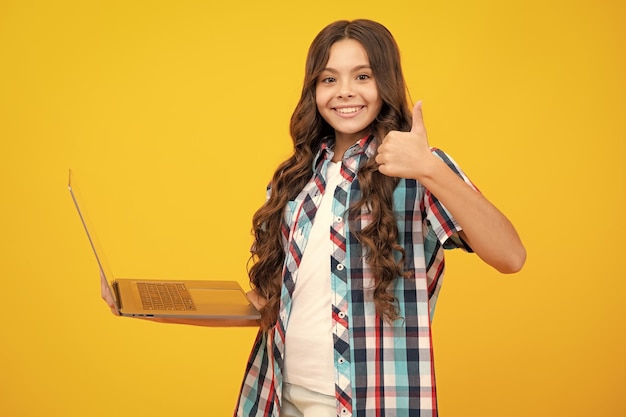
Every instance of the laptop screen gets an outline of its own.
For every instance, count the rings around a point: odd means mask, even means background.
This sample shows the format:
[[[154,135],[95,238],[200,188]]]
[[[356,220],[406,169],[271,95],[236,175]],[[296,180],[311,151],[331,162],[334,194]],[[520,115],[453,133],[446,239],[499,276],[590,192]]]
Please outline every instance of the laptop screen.
[[[70,168],[69,173],[68,187],[73,200],[87,235],[98,264],[101,273],[105,278],[108,284],[111,294],[116,298],[116,294],[112,286],[113,276],[104,256],[104,253],[95,233],[94,228],[90,222],[83,199],[76,180],[75,175]],[[117,298],[114,305],[119,306]]]

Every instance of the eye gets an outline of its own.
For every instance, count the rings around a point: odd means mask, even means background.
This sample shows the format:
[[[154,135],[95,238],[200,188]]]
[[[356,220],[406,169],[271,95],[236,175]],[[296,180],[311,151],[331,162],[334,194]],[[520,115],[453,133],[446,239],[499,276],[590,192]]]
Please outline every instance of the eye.
[[[362,81],[370,79],[372,77],[368,74],[365,73],[357,75],[356,79]]]
[[[329,84],[334,82],[337,80],[333,77],[322,77],[324,78],[320,78],[320,83],[321,83]]]

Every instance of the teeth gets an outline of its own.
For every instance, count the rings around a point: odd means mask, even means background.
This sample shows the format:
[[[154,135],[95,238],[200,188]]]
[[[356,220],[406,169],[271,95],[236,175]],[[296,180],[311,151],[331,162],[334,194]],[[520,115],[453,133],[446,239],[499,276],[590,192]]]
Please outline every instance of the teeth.
[[[336,108],[337,112],[344,114],[353,113],[357,112],[360,108],[361,107],[350,107],[346,108]]]

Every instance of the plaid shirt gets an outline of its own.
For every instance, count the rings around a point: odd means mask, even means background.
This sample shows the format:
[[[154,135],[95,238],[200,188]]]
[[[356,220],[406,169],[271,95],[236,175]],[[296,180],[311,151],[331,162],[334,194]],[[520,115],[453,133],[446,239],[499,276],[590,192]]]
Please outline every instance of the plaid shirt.
[[[340,172],[344,179],[334,191],[333,210],[334,220],[329,234],[334,246],[331,260],[332,315],[333,329],[337,417],[415,416],[432,417],[437,416],[437,407],[431,333],[431,321],[444,272],[444,249],[459,247],[470,250],[458,236],[459,227],[449,213],[430,192],[415,180],[401,179],[394,192],[394,211],[398,220],[399,242],[406,252],[405,270],[413,272],[410,279],[397,278],[393,287],[401,318],[390,325],[377,314],[373,300],[374,277],[364,261],[363,250],[345,217],[348,206],[360,198],[359,182],[355,180],[357,171],[376,151],[376,141],[370,136],[362,139],[345,152]],[[288,327],[292,296],[297,281],[298,269],[321,196],[325,189],[326,168],[334,152],[325,142],[314,164],[314,175],[296,199],[288,203],[283,220],[282,230],[285,252],[280,310],[276,325],[267,332],[259,331],[247,365],[235,414],[239,417],[279,417],[280,411],[285,333]],[[469,184],[474,187],[451,158],[441,151],[433,148],[434,153]],[[360,221],[361,228],[369,221],[369,213],[363,211]]]

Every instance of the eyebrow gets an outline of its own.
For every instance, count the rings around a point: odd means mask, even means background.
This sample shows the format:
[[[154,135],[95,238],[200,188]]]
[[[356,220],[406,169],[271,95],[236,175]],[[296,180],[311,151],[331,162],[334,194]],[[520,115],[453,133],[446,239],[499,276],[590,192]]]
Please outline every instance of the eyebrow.
[[[364,65],[366,64],[362,65],[359,65],[351,69],[352,72],[357,71],[364,69],[371,69],[370,65]],[[335,73],[337,73],[340,72],[336,69],[328,67],[327,67],[322,70]]]

